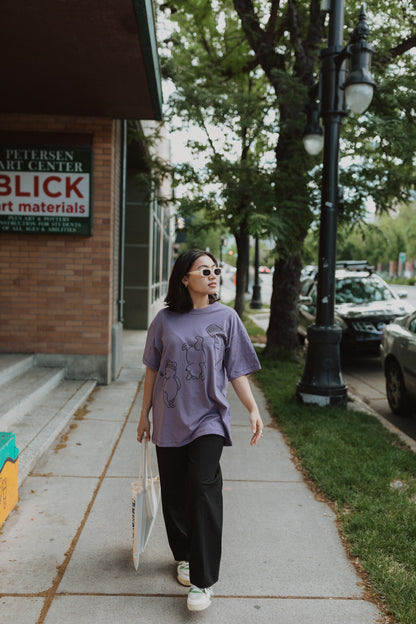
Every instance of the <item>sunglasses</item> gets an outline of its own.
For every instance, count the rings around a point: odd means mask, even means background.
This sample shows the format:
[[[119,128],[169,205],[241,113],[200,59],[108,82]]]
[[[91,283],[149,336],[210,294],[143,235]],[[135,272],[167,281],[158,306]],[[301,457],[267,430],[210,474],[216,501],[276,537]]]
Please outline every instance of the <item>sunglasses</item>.
[[[189,272],[188,274],[198,274],[203,277],[207,277],[211,276],[212,272],[215,276],[220,276],[222,272],[221,268],[219,267],[215,267],[211,268],[203,268]]]

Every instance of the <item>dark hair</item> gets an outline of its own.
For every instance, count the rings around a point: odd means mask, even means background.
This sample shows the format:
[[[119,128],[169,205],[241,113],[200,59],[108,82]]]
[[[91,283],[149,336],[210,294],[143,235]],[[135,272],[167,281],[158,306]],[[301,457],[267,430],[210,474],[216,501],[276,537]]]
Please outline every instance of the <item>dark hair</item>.
[[[209,252],[198,249],[192,249],[184,252],[178,256],[173,267],[169,281],[168,290],[165,300],[166,306],[173,311],[183,313],[190,311],[193,307],[193,302],[189,293],[182,280],[189,272],[196,260],[200,257],[205,255],[211,258],[217,267],[218,263],[214,255]],[[210,304],[220,299],[217,294],[213,295],[209,294],[209,301]]]

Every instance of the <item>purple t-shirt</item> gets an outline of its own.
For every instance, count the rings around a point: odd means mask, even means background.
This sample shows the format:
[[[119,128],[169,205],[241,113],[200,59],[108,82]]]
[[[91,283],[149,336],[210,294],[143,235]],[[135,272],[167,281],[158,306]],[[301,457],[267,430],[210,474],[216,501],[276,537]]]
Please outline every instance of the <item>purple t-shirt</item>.
[[[226,396],[228,381],[260,369],[259,361],[243,324],[235,311],[218,302],[201,309],[193,309],[186,313],[178,313],[165,309],[161,310],[150,325],[143,357],[143,364],[159,372],[154,387],[152,407],[153,415],[152,442],[161,447],[182,446],[203,435],[216,434],[224,436],[226,445],[231,446],[230,409]]]

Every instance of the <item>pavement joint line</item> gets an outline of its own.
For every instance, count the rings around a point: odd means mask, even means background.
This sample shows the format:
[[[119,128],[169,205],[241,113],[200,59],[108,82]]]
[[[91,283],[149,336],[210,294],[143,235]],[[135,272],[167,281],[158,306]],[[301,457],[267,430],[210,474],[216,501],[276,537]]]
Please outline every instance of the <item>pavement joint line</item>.
[[[300,484],[304,482],[301,480],[278,480],[256,479],[240,479],[224,478],[223,480],[224,482],[259,483],[269,483]],[[82,479],[94,479],[100,478],[100,475],[90,475],[86,476],[82,475],[61,474],[39,473],[33,473],[30,477],[43,478],[59,478]],[[107,479],[134,479],[137,478],[133,475],[110,475],[105,477]]]
[[[270,595],[225,595],[213,593],[216,599],[272,600],[299,600],[344,601],[362,601],[367,602],[363,597],[357,596],[324,596]],[[144,593],[117,593],[95,592],[88,592],[84,593],[78,592],[56,592],[55,597],[112,597],[116,598],[123,597],[150,598],[177,598],[183,600],[184,594],[154,593],[156,594]],[[0,598],[44,598],[47,591],[38,593],[4,593],[0,594]]]
[[[101,475],[87,475],[89,476],[81,475],[70,475],[72,474],[65,475],[61,474],[41,473],[31,473],[30,477],[37,478],[48,478],[46,479],[53,478],[57,478],[80,479],[99,479]]]
[[[224,478],[222,482],[250,483],[258,483],[281,484],[302,484],[304,480],[278,480],[256,479],[231,479]],[[61,474],[39,473],[33,473],[29,476],[33,478],[47,478],[82,479],[100,479],[100,475],[87,475],[89,476],[81,475]],[[111,475],[103,477],[107,479],[134,479],[135,475]]]
[[[331,601],[335,600],[350,601],[362,601],[366,602],[364,598],[359,596],[321,596],[273,595],[225,595],[214,593],[215,598],[230,599],[254,599],[258,600],[262,599],[273,600],[320,600]],[[160,593],[133,593],[129,592],[125,593],[88,592],[83,593],[79,592],[60,592],[55,595],[61,597],[69,596],[90,597],[139,597],[162,598],[178,598],[183,599],[184,594]]]
[[[41,612],[36,624],[43,624],[57,592],[60,583],[65,573],[79,539],[89,516],[107,472],[116,450],[134,407],[143,383],[143,377],[138,381],[135,394],[116,441],[104,468],[99,478],[91,499],[88,505],[83,518],[73,538],[69,547],[66,552],[63,562],[59,565],[57,573],[50,589],[46,591],[43,595],[45,599]]]
[[[245,483],[267,483],[274,484],[272,483],[279,484],[303,484],[303,480],[277,480],[255,479],[229,479],[223,478],[224,483],[228,482]]]
[[[108,423],[121,424],[124,422],[123,421],[119,419],[115,420],[109,419],[104,419],[92,418],[90,419],[84,418],[80,419],[76,419],[75,422],[80,423],[88,422],[89,423]]]

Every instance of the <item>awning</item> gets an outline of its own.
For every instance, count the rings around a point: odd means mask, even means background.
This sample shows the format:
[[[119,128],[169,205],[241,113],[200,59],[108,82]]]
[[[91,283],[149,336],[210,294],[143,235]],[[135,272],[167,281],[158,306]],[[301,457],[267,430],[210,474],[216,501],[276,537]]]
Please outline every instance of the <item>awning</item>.
[[[2,93],[0,100],[0,113],[64,114],[137,119],[160,119],[162,99],[155,30],[151,0],[3,0],[1,9],[0,32],[0,46]]]

